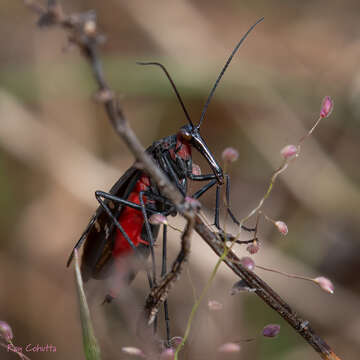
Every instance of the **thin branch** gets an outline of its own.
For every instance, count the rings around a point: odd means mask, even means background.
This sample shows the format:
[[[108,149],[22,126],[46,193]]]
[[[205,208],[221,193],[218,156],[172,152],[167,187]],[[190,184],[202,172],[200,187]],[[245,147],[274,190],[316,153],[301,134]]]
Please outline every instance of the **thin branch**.
[[[156,307],[164,301],[170,288],[178,276],[179,272],[184,261],[179,263],[179,257],[187,258],[189,254],[189,238],[193,227],[220,258],[224,252],[224,243],[207,226],[201,219],[198,214],[194,215],[193,209],[189,208],[184,201],[183,197],[148,155],[129,126],[119,103],[105,80],[100,60],[97,53],[97,45],[102,41],[102,36],[98,33],[95,16],[93,12],[67,16],[63,12],[59,4],[55,1],[51,1],[46,9],[38,5],[34,1],[24,0],[25,4],[40,15],[39,25],[44,26],[59,25],[69,34],[69,41],[77,45],[90,64],[99,89],[98,97],[103,103],[109,119],[116,132],[122,138],[136,158],[141,164],[143,169],[151,176],[163,194],[173,202],[180,214],[188,220],[187,226],[182,237],[182,248],[169,273],[161,284],[153,290],[158,294],[150,293],[148,301],[156,300]],[[239,259],[230,249],[224,260],[225,264],[249,286],[266,304],[272,308],[290,324],[320,355],[323,359],[332,360],[340,360],[327,343],[313,331],[306,321],[299,317],[277,293],[255,274],[242,266]]]
[[[190,218],[187,222],[186,226],[181,238],[181,248],[179,253],[177,257],[174,262],[170,271],[162,280],[160,284],[152,289],[146,301],[145,309],[146,319],[148,319],[148,323],[151,324],[154,320],[162,303],[166,300],[169,292],[174,285],[179,276],[183,269],[184,265],[187,261],[189,257],[190,253],[190,240],[192,232],[194,228],[195,220],[194,218]]]
[[[272,308],[300,334],[320,355],[323,359],[332,360],[340,360],[340,358],[335,354],[331,348],[321,337],[316,334],[312,328],[308,325],[308,321],[303,319],[297,315],[285,301],[268,285],[259,277],[254,273],[243,267],[240,263],[240,259],[230,250],[224,262],[234,273],[244,280],[249,288],[255,289],[254,293],[256,293],[266,304]],[[216,235],[205,226],[201,220],[197,218],[195,228],[197,232],[220,258],[224,251],[224,243],[218,239]]]

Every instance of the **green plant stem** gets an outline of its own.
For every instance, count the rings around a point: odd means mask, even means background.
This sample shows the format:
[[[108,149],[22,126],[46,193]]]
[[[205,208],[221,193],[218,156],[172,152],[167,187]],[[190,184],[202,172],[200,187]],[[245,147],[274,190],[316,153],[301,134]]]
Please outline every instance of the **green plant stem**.
[[[193,306],[188,320],[186,329],[182,341],[177,348],[175,353],[174,356],[174,360],[178,360],[178,354],[185,343],[186,342],[191,330],[192,322],[195,316],[197,310],[200,305],[200,304],[207,293],[210,287],[219,267],[221,263],[226,257],[230,249],[226,247],[223,253],[217,262],[212,272],[210,277],[205,286],[200,296],[194,304]]]
[[[89,310],[85,294],[83,287],[83,283],[80,270],[77,250],[75,248],[74,252],[75,266],[75,272],[76,286],[78,294],[79,305],[80,313],[80,318],[82,327],[83,343],[84,348],[85,356],[87,360],[101,360],[100,349],[97,342],[94,332],[92,324]]]

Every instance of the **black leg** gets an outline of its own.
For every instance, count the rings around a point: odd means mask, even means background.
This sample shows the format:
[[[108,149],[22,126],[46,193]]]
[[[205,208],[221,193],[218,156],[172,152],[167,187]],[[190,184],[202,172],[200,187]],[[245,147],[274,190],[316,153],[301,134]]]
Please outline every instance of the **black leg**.
[[[96,191],[95,196],[101,206],[112,220],[116,226],[121,232],[126,239],[134,250],[133,244],[129,240],[127,236],[109,208],[109,202],[118,203],[122,205],[130,207],[142,211],[141,205],[134,203],[103,191]],[[95,214],[90,221],[87,227],[76,244],[75,243],[74,249],[79,249],[83,244],[97,219],[98,214]],[[170,201],[163,197],[153,194],[149,193],[148,197],[152,196],[158,201],[163,201],[170,209],[166,215],[174,212],[173,208],[170,208],[172,205]],[[74,252],[73,250],[67,262],[67,267],[69,266],[73,258]],[[153,213],[159,213],[155,210],[147,207],[146,211]],[[105,198],[108,202],[103,201]]]
[[[115,196],[103,191],[96,191],[95,193],[96,199],[101,198],[118,203],[125,206],[129,206],[130,207],[141,211],[142,210],[142,206],[133,202]],[[158,213],[159,212],[155,210],[147,207],[146,211],[154,213]],[[149,193],[144,192],[146,196]]]
[[[118,228],[131,247],[132,247],[136,254],[137,247],[136,249],[136,247],[116,218],[113,214],[109,208],[107,203],[101,198],[105,197],[103,192],[95,191],[95,196],[101,206],[112,220],[117,228]],[[121,200],[123,199],[118,199]]]
[[[217,233],[223,242],[230,241],[230,242],[234,242],[237,244],[251,244],[258,240],[258,238],[256,237],[252,238],[254,239],[246,240],[235,240],[235,237],[231,234],[225,234],[222,230]]]
[[[144,196],[144,192],[142,190],[139,194],[139,198],[141,206],[142,216],[143,214],[144,222],[149,241],[150,250],[152,263],[152,269],[153,285],[156,285],[156,268],[154,250],[153,245],[154,247],[154,240],[152,231],[149,223],[147,214],[143,197]]]
[[[189,256],[190,250],[190,236],[194,226],[194,220],[190,219],[187,224],[181,238],[181,248],[175,260],[172,265],[171,269],[162,279],[159,285],[153,288],[147,298],[145,308],[145,315],[148,320],[148,324],[151,324],[154,320],[162,303],[165,301],[171,288],[179,277],[185,262],[187,261]]]
[[[160,213],[166,216],[170,215],[170,214],[174,216],[177,214],[177,210],[173,203],[165,197],[161,195],[158,195],[148,191],[144,191],[144,195],[149,198],[156,201],[161,202],[163,203],[165,210],[161,211]],[[147,209],[147,211],[155,213],[159,213],[159,211],[160,210]]]
[[[184,190],[180,183],[179,178],[175,172],[168,157],[169,156],[171,155],[169,153],[168,156],[164,156],[163,158],[165,162],[168,169],[168,174],[171,178],[172,179],[172,183],[176,186],[183,196],[185,197],[186,195],[184,192]]]
[[[163,241],[162,262],[162,267],[161,276],[162,278],[166,275],[167,271],[167,225],[163,225]],[[164,302],[164,314],[166,329],[166,334],[167,346],[169,346],[170,338],[170,322],[168,308],[168,301],[167,298]]]
[[[220,215],[220,186],[218,185],[216,189],[216,198],[215,209],[215,213],[214,224],[219,231],[220,229],[220,225],[219,221]]]
[[[213,186],[217,183],[217,180],[212,180],[207,184],[196,192],[196,193],[192,195],[193,198],[198,199],[200,197]]]
[[[144,200],[144,196],[160,202],[163,202],[166,208],[171,208],[163,213],[174,212],[173,207],[170,201],[160,195],[153,194],[153,193],[144,191],[139,193],[139,197],[140,205],[117,197],[101,191],[96,191],[96,197],[100,204],[113,221],[114,223],[120,230],[128,242],[133,244],[131,240],[127,235],[114,215],[109,208],[109,201],[133,208],[141,211],[144,218],[144,222],[149,241],[149,244],[152,262],[152,274],[147,270],[147,274],[150,290],[156,286],[156,270],[154,250],[153,246],[154,242],[153,234],[148,219],[148,212],[155,213],[160,213],[154,209],[146,208]],[[167,232],[166,226],[164,226],[164,240],[163,245],[162,268],[162,276],[166,275],[166,255]],[[164,303],[164,310],[166,326],[166,330],[167,344],[170,340],[169,320],[168,309],[168,304],[166,300]],[[155,319],[153,324],[154,334],[157,330],[157,319]],[[107,199],[107,203],[103,200],[103,199]]]
[[[133,249],[136,250],[135,246],[131,240],[125,232],[120,224],[112,212],[109,207],[109,201],[133,208],[138,210],[143,211],[145,207],[145,215],[147,215],[147,212],[154,213],[160,213],[157,210],[150,208],[129,201],[107,193],[102,191],[96,191],[95,196],[101,206],[113,221],[116,227],[117,227]],[[155,197],[157,201],[164,201],[164,198],[148,192],[144,192],[145,195],[152,198]],[[88,228],[90,228],[92,224],[89,224]],[[109,200],[106,202],[102,199]],[[80,243],[83,236],[82,237],[78,243]],[[147,219],[147,216],[143,218]],[[149,237],[150,241],[152,239]]]
[[[202,181],[213,180],[215,179],[217,183],[216,176],[213,174],[207,174],[199,175],[195,175],[191,173],[187,174],[187,176],[188,178],[194,181]]]
[[[211,181],[191,196],[197,199],[201,196],[213,186],[218,182],[214,174],[194,175],[191,173],[186,176],[190,179],[194,181],[202,181],[211,180]],[[240,225],[240,222],[236,218],[231,209],[230,204],[230,180],[228,175],[225,175],[226,181],[226,191],[227,211],[230,216],[232,220],[235,224]],[[219,230],[220,228],[220,185],[217,185],[216,196],[215,215],[214,224]],[[250,232],[254,232],[257,228],[249,228],[243,225],[242,224],[242,229]]]
[[[162,277],[166,274],[167,270],[167,232],[167,225],[163,225],[163,240],[162,259],[162,264],[161,277]]]
[[[220,210],[219,203],[220,205],[220,185],[218,185],[216,189],[216,201],[215,210],[214,223],[216,227],[220,230],[219,218]],[[207,184],[196,192],[196,193],[191,196],[196,199],[197,199],[201,196],[212,187],[216,184],[218,183],[216,179],[213,179]]]
[[[232,212],[230,205],[230,179],[228,175],[225,175],[226,181],[226,199],[227,211],[233,221],[236,225],[240,225],[240,223],[236,218]],[[252,232],[256,231],[256,227],[254,228],[249,228],[243,225],[242,224],[242,229],[244,229],[246,231]]]

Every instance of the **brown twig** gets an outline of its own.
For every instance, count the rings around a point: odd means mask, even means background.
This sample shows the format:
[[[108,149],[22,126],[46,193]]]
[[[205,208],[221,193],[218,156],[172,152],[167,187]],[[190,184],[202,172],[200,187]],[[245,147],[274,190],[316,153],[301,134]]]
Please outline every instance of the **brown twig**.
[[[174,262],[170,271],[163,279],[160,285],[152,289],[146,301],[145,310],[149,325],[153,322],[159,309],[161,305],[166,299],[169,292],[178,278],[182,270],[185,263],[188,259],[190,252],[190,238],[195,225],[195,221],[194,217],[188,221],[185,229],[182,235],[181,240],[181,248],[179,253],[177,257]]]
[[[318,336],[310,326],[308,321],[303,319],[296,314],[291,308],[277,293],[258,276],[241,265],[239,258],[230,250],[227,257],[224,261],[227,266],[237,275],[244,280],[249,288],[255,289],[255,293],[269,306],[272,308],[298,332],[321,356],[323,359],[332,360],[340,360],[340,358],[336,355],[328,344],[319,336]],[[202,221],[197,218],[196,221],[195,229],[219,257],[224,253],[224,245],[223,241],[219,240],[217,236],[204,225]]]
[[[66,16],[56,0],[49,0],[47,8],[43,8],[34,1],[24,0],[25,4],[40,15],[39,26],[45,26],[58,25],[68,32],[69,41],[77,45],[90,64],[99,89],[97,96],[103,103],[109,119],[116,132],[120,135],[143,168],[153,179],[163,194],[173,202],[179,211],[188,221],[185,231],[182,237],[182,248],[169,273],[161,284],[152,290],[147,300],[147,304],[151,303],[149,317],[153,316],[151,309],[157,309],[166,298],[167,294],[177,277],[184,261],[189,256],[189,240],[192,228],[202,237],[219,257],[223,254],[225,244],[206,225],[194,211],[186,205],[182,196],[147,154],[127,122],[119,103],[105,80],[100,60],[97,53],[97,45],[101,42],[102,37],[97,30],[95,14],[91,12],[75,15]],[[323,359],[332,360],[340,360],[327,343],[313,331],[308,322],[299,317],[277,293],[255,274],[242,266],[238,257],[230,250],[224,262],[233,272],[246,282],[247,286],[255,290],[254,292],[269,306],[281,316],[318,352]]]

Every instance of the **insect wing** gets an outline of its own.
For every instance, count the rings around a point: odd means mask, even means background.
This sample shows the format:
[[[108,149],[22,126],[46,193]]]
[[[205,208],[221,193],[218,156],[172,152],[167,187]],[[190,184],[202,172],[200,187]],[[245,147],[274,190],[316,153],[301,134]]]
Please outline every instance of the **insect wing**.
[[[113,242],[115,233],[115,226],[113,222],[105,211],[102,206],[99,206],[90,221],[87,227],[74,247],[74,249],[78,249],[85,241],[81,267],[83,279],[86,282],[90,277],[97,278],[102,278],[107,277],[108,272],[107,270],[111,267]],[[114,185],[109,192],[112,195],[126,199],[131,192],[134,186],[141,175],[141,171],[131,166],[118,181]],[[116,205],[105,199],[105,202],[116,218],[120,215],[122,206]],[[72,252],[67,263],[68,267],[73,257],[73,252]]]

